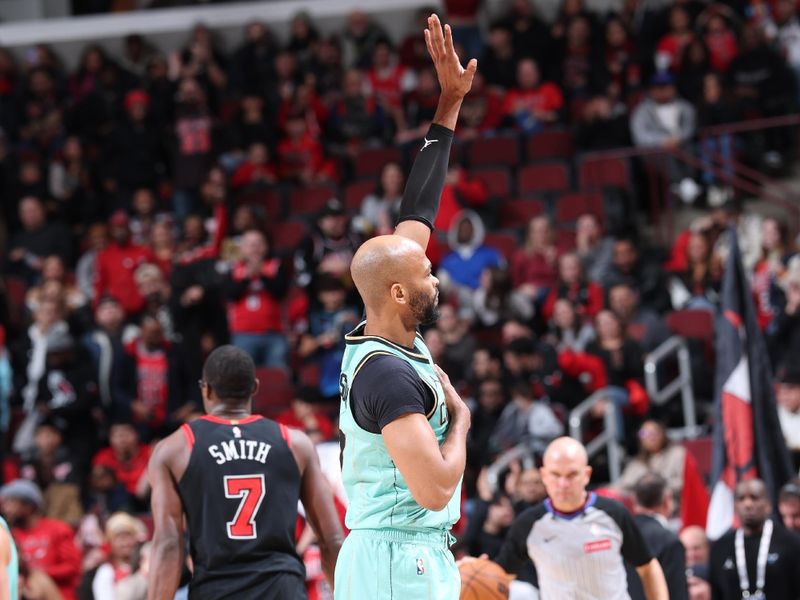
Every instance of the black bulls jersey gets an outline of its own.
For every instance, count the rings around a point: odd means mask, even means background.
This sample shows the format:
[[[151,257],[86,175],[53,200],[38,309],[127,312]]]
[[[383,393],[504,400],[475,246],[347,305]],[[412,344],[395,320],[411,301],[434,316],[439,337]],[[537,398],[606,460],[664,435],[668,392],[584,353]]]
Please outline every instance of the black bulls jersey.
[[[236,421],[207,416],[182,426],[191,450],[189,463],[178,485],[188,523],[194,574],[190,587],[190,598],[216,600],[230,597],[244,600],[261,598],[271,575],[277,572],[292,572],[304,577],[304,568],[295,551],[295,530],[301,479],[298,466],[289,445],[288,430],[274,422],[257,415]]]

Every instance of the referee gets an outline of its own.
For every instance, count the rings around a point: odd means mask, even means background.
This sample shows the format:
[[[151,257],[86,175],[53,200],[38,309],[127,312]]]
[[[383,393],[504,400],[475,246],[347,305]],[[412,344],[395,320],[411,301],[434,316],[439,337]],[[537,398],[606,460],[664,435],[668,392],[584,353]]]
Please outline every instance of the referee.
[[[509,573],[516,573],[530,556],[537,570],[541,598],[547,599],[578,598],[582,600],[630,600],[624,560],[635,566],[648,600],[668,600],[668,590],[662,570],[657,560],[652,557],[632,517],[621,504],[586,491],[591,473],[585,448],[573,438],[563,437],[553,441],[544,453],[542,476],[549,498],[519,515],[511,526],[504,544],[495,561]]]

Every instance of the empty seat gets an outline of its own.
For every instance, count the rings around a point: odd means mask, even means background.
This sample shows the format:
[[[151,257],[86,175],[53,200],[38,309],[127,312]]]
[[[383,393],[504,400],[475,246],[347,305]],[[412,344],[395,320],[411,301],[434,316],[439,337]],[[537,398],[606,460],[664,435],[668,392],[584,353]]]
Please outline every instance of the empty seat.
[[[510,233],[494,232],[492,233],[487,233],[484,240],[484,244],[495,248],[500,251],[507,260],[509,260],[514,252],[519,246],[520,244],[518,236]]]
[[[630,183],[628,164],[626,160],[621,158],[588,158],[581,161],[579,168],[578,179],[580,188],[588,190],[599,189],[612,186],[628,188]]]
[[[325,186],[320,187],[304,188],[295,189],[290,195],[288,207],[289,216],[300,215],[306,216],[315,214],[321,211],[329,199],[333,198],[337,196],[337,191],[333,188]]]
[[[271,238],[275,253],[280,256],[286,255],[297,249],[300,243],[307,234],[307,228],[304,222],[298,221],[287,221],[271,229]]]
[[[237,195],[236,199],[237,205],[253,205],[263,207],[271,221],[278,220],[282,220],[284,216],[283,206],[281,198],[277,191],[267,188],[262,189],[254,189],[243,191]]]
[[[477,169],[471,172],[473,176],[483,182],[490,197],[495,198],[503,198],[509,196],[511,192],[511,180],[508,169],[502,167],[490,168]]]
[[[470,143],[467,152],[468,163],[473,167],[495,165],[500,165],[515,166],[519,164],[519,145],[516,137],[504,136],[505,137],[484,138],[476,139]]]
[[[501,227],[514,228],[527,227],[528,222],[533,218],[538,216],[544,213],[544,205],[540,200],[532,199],[522,199],[520,200],[507,200],[501,203],[499,211],[499,224]]]
[[[355,213],[360,211],[364,198],[373,192],[375,188],[375,182],[372,180],[362,180],[350,184],[345,188],[344,195],[344,204],[347,211]]]
[[[573,224],[582,214],[590,214],[595,215],[601,222],[603,218],[603,199],[602,195],[595,193],[573,193],[571,194],[566,194],[558,198],[555,207],[555,216],[556,222],[560,225],[564,225]]]
[[[529,165],[519,169],[517,177],[517,189],[519,194],[522,195],[539,192],[564,192],[570,189],[570,178],[567,164],[560,162],[555,162],[551,163]]]
[[[386,163],[393,162],[402,163],[402,153],[398,148],[392,147],[380,148],[366,149],[360,152],[353,161],[353,170],[355,178],[370,177],[377,177]]]
[[[562,159],[570,159],[574,153],[574,146],[572,134],[570,132],[561,130],[548,130],[529,136],[526,140],[526,156],[528,161],[533,161],[553,159],[557,158]]]

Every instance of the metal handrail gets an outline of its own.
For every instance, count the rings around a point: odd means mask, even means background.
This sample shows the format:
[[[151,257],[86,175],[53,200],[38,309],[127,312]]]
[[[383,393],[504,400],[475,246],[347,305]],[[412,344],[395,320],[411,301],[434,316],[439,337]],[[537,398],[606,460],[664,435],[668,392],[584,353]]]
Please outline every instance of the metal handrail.
[[[645,356],[644,370],[646,389],[651,402],[657,405],[664,405],[680,393],[681,397],[684,427],[670,429],[670,437],[674,439],[685,439],[695,437],[699,434],[701,429],[697,424],[695,402],[689,350],[685,339],[681,336],[672,336]],[[674,356],[677,356],[678,376],[661,388],[658,379],[658,371],[660,364]]]
[[[499,476],[514,460],[522,460],[524,469],[535,467],[534,452],[528,444],[519,444],[503,452],[486,470],[487,482],[492,490],[497,491]]]
[[[608,400],[604,414],[604,430],[586,445],[587,454],[590,458],[596,454],[605,447],[608,456],[609,474],[612,483],[620,477],[623,452],[617,441],[617,429],[616,408],[613,402]],[[607,399],[608,393],[607,387],[593,393],[570,412],[568,419],[571,437],[583,442],[583,418],[599,401]]]

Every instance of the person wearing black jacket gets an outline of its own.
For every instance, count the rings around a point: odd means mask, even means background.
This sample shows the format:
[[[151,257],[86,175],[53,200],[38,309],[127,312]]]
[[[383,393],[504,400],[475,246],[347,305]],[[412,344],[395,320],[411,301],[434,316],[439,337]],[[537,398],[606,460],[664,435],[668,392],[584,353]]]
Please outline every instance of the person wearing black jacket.
[[[660,562],[667,584],[670,600],[688,600],[688,591],[687,587],[685,550],[678,536],[667,527],[667,519],[673,512],[673,498],[667,487],[666,479],[655,473],[650,473],[643,476],[635,485],[635,514],[634,519],[651,553]],[[644,600],[645,596],[639,578],[631,576],[632,567],[628,565],[629,594],[632,600]]]

